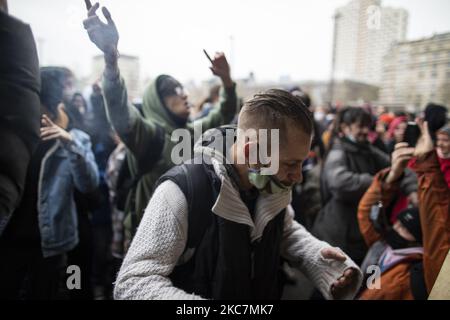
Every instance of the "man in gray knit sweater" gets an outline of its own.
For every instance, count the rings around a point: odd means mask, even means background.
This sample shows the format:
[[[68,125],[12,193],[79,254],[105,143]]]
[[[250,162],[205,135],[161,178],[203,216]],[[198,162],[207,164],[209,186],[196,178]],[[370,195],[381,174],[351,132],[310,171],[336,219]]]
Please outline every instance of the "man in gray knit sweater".
[[[213,130],[206,132],[202,140],[196,144],[194,153],[212,156],[210,160],[212,173],[220,182],[218,187],[214,184],[201,186],[207,199],[207,190],[212,188],[217,190],[210,215],[214,216],[199,244],[195,248],[188,247],[189,228],[195,228],[189,225],[190,205],[184,192],[174,180],[162,180],[149,203],[137,232],[119,273],[115,286],[115,299],[151,299],[244,298],[278,298],[277,293],[279,262],[282,257],[309,277],[326,299],[352,299],[361,285],[362,274],[351,259],[339,250],[315,238],[293,219],[294,213],[290,205],[291,197],[291,187],[302,180],[302,164],[310,149],[312,122],[310,115],[298,99],[281,90],[272,90],[256,96],[245,104],[240,114],[235,142],[225,153],[218,152],[220,145],[206,145],[205,141],[221,141],[221,130]],[[262,165],[250,163],[252,146],[261,147],[259,137],[243,136],[248,129],[279,129],[280,147],[279,151],[278,172],[271,176],[261,174]],[[182,278],[176,276],[183,267]],[[195,267],[185,267],[192,261]],[[225,162],[223,158],[224,153],[228,155]],[[239,162],[240,157],[245,159],[244,163]]]
[[[292,186],[302,180],[302,164],[310,151],[313,126],[311,114],[299,99],[282,90],[270,90],[256,96],[244,105],[239,116],[237,129],[232,129],[233,135],[232,143],[228,144],[229,130],[209,130],[195,147],[194,154],[202,154],[202,164],[192,164],[184,172],[179,165],[166,173],[160,181],[148,205],[116,280],[114,295],[116,299],[275,299],[280,297],[281,285],[279,274],[281,262],[286,260],[309,277],[326,299],[353,299],[361,285],[362,275],[358,267],[341,250],[315,238],[293,219],[294,214],[290,205]],[[108,11],[104,10],[108,24],[101,23],[101,28],[91,28],[90,37],[96,43],[108,42],[108,28],[115,28]],[[191,183],[191,188],[199,195],[194,206],[186,188],[177,182],[177,178],[184,175]],[[199,214],[198,204],[202,204],[205,214],[197,220],[192,218]],[[270,156],[261,157],[260,149],[271,150]],[[271,141],[269,145],[259,130],[265,130]],[[201,229],[191,221],[201,224],[206,221]],[[199,240],[195,244],[191,240],[195,235]]]

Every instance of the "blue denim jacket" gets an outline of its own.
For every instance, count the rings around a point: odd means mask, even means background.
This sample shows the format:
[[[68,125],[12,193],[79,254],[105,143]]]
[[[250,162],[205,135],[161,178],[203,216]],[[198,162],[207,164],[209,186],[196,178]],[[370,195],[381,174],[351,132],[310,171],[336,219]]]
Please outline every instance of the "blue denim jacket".
[[[89,136],[80,130],[74,129],[69,132],[73,138],[73,142],[65,146],[58,140],[52,148],[47,152],[42,161],[40,172],[38,191],[38,216],[43,256],[48,257],[66,252],[74,248],[79,242],[77,227],[78,223],[74,198],[74,188],[83,193],[87,193],[95,190],[99,180],[97,167],[94,156],[91,150],[91,144]]]

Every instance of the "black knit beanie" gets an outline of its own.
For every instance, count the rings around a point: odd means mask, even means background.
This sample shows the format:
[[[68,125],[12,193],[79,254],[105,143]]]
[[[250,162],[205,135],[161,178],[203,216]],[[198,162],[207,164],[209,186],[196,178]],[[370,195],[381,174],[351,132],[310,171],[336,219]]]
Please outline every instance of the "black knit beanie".
[[[417,242],[422,242],[422,232],[421,228],[419,210],[416,208],[408,208],[410,209],[406,209],[399,213],[398,218],[398,219],[402,224],[415,238]]]
[[[425,111],[425,119],[428,123],[429,130],[433,140],[435,140],[436,134],[437,131],[443,127],[444,127],[447,121],[447,115],[448,111],[447,108],[441,105],[436,104],[432,103],[429,103],[426,108]]]

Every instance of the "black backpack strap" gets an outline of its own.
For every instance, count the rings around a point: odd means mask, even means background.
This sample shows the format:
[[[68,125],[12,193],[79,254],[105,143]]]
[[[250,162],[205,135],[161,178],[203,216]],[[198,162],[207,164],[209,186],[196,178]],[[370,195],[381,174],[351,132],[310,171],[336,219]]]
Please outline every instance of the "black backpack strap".
[[[415,300],[425,300],[428,298],[428,294],[427,290],[424,276],[423,261],[417,261],[419,262],[414,262],[411,264],[410,271],[410,284],[412,293]]]
[[[212,166],[204,164],[195,164],[191,161],[172,168],[158,180],[156,185],[158,186],[165,181],[169,180],[177,184],[187,199],[188,207],[188,237],[185,250],[188,248],[196,248],[200,243],[208,227],[211,223],[213,218],[211,211],[217,197],[218,192],[220,189],[220,180],[215,174]]]

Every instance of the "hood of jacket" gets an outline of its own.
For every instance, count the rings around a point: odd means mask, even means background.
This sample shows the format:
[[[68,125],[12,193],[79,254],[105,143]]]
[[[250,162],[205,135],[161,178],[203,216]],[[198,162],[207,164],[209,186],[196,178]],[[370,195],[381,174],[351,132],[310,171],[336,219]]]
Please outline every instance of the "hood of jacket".
[[[159,75],[156,79],[149,84],[144,93],[143,98],[142,110],[145,118],[156,122],[160,125],[165,129],[167,133],[171,133],[174,130],[180,128],[174,119],[174,114],[170,112],[162,100],[159,92],[158,91],[158,83],[163,77],[167,77],[167,75]]]

